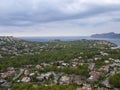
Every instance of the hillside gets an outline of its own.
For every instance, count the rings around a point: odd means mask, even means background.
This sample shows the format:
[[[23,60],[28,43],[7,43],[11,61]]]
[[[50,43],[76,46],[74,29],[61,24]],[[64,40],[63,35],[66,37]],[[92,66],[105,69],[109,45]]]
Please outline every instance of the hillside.
[[[103,43],[103,45],[101,46],[105,47],[103,46],[108,46],[110,44],[111,47],[111,45],[114,46],[114,44],[111,44],[112,43],[106,41],[88,40],[72,41],[65,41],[55,40],[47,42],[32,42],[19,39],[15,37],[9,36],[1,36],[0,39],[0,58],[4,57],[8,57],[28,55],[40,54],[43,51],[48,51],[61,49],[65,49],[65,47],[70,48],[71,48],[70,46],[72,43],[73,47],[78,47],[78,43],[81,47],[82,48],[89,48],[85,46],[89,46],[89,42],[90,44],[91,42],[90,46],[91,44],[92,46],[97,43]],[[73,44],[74,43],[76,44]]]
[[[32,54],[39,51],[41,45],[40,42],[38,46],[38,44],[34,42],[35,43],[31,42],[30,42],[16,38],[17,37],[7,36],[0,36],[0,58],[4,57],[19,56],[19,55]],[[34,51],[36,52],[33,52]]]
[[[28,90],[29,87],[30,89],[31,90],[49,90],[49,87],[53,89],[50,90],[59,90],[63,88],[62,90],[79,90],[76,88],[78,88],[85,83],[87,83],[91,89],[96,89],[92,86],[97,84],[97,87],[101,86],[102,83],[105,87],[109,87],[105,84],[109,77],[111,78],[111,85],[113,85],[114,81],[112,78],[117,76],[120,74],[112,76],[114,71],[114,73],[119,72],[120,60],[120,49],[112,49],[111,47],[117,46],[114,44],[106,41],[100,40],[86,40],[66,41],[55,40],[47,42],[30,42],[13,37],[0,37],[0,52],[1,56],[0,61],[0,90],[8,90],[9,87],[12,90],[24,90]],[[117,86],[115,85],[114,87],[119,87],[119,83]],[[94,76],[94,78],[90,78]]]
[[[92,36],[90,37],[97,38],[108,38],[119,39],[120,38],[120,34],[114,33],[115,32],[111,32],[109,33],[97,34],[90,35]]]

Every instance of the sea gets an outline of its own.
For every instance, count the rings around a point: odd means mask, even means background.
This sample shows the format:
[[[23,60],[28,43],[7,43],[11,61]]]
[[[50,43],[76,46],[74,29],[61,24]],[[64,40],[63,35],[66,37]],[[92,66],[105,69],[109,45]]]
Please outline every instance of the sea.
[[[46,42],[54,40],[68,41],[80,40],[82,39],[93,40],[104,40],[108,41],[112,43],[114,43],[119,46],[120,46],[120,39],[104,38],[95,38],[87,36],[64,36],[58,37],[59,36],[55,37],[18,37],[21,39],[28,41],[33,41],[42,42]]]

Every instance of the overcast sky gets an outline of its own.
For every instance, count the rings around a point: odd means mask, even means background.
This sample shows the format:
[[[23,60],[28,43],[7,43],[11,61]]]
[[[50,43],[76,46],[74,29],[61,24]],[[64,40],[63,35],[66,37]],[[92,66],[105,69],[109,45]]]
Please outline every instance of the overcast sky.
[[[113,32],[120,33],[120,0],[0,0],[0,35],[4,36],[8,35],[15,36],[85,36],[90,35],[96,33],[100,33]]]

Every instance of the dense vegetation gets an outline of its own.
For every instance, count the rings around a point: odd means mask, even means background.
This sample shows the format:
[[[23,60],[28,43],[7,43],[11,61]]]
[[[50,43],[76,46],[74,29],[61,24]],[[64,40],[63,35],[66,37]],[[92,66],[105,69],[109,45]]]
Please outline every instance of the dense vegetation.
[[[116,73],[118,74],[115,74],[109,78],[109,80],[110,84],[114,86],[115,87],[120,88],[120,73]]]
[[[29,51],[23,52],[25,47],[22,49],[20,49],[20,52],[24,53],[16,56],[14,55],[15,56],[10,55],[12,56],[7,55],[3,58],[0,59],[0,70],[4,69],[5,67],[12,66],[16,67],[20,66],[18,67],[28,64],[37,64],[43,62],[49,62],[59,60],[57,61],[62,60],[63,60],[67,62],[70,62],[71,59],[78,58],[80,56],[85,60],[93,57],[100,54],[99,51],[102,50],[106,50],[106,49],[111,47],[111,46],[115,46],[115,45],[108,42],[95,40],[96,41],[92,40],[88,40],[72,41],[61,41],[57,40],[48,42],[44,42],[36,43],[38,42],[33,42],[33,45],[30,41],[30,47],[26,47],[25,51],[26,49]],[[24,45],[28,45],[29,42],[28,42]],[[30,50],[32,50],[33,53],[32,54]],[[104,44],[99,44],[99,43],[103,43]],[[110,45],[109,47],[108,45],[109,43]],[[23,47],[18,46],[21,48]],[[40,48],[43,47],[42,49]],[[28,52],[27,54],[25,53]],[[35,52],[40,52],[38,53]],[[19,50],[18,51],[19,53]],[[14,54],[14,51],[13,52]]]
[[[16,90],[17,87],[17,90],[76,90],[76,87],[72,85],[54,85],[48,86],[40,85],[26,84],[15,84],[12,88],[12,90]]]

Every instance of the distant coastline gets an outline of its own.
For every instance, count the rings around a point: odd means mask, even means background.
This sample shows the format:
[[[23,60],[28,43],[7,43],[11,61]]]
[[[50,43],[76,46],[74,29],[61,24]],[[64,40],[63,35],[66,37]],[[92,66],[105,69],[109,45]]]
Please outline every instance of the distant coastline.
[[[58,39],[56,40],[67,41],[71,41],[84,39],[91,40],[104,40],[114,43],[119,46],[120,46],[120,39],[106,38],[96,38],[88,36],[61,36],[57,37],[18,37],[18,38],[29,41],[33,41],[34,43],[34,41],[41,42],[46,42],[54,40]]]
[[[92,38],[107,38],[116,39],[120,39],[120,34],[112,32],[110,32],[108,33],[96,34],[91,35]]]

